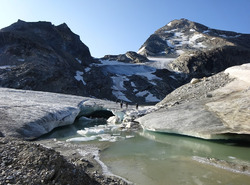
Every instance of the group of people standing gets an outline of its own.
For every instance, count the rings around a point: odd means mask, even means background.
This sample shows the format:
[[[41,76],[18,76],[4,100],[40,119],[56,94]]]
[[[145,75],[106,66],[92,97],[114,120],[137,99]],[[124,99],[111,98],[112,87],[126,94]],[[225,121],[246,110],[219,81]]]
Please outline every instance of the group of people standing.
[[[129,102],[125,102],[121,100],[116,100],[116,103],[120,103],[120,108],[123,108],[124,103],[126,107],[127,110],[129,104],[127,103]],[[137,102],[136,104],[136,110],[137,108],[137,111],[139,106]]]

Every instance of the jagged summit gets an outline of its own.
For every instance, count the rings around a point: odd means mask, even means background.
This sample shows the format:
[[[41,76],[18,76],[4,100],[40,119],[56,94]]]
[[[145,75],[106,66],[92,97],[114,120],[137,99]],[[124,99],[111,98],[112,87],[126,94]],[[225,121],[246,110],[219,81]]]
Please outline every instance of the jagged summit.
[[[174,20],[170,22],[166,25],[156,31],[155,33],[160,33],[162,31],[168,31],[174,29],[178,29],[187,30],[191,28],[192,28],[198,31],[202,32],[208,29],[208,27],[198,23],[194,22],[188,20],[183,18],[184,19]]]
[[[79,36],[72,32],[68,26],[64,23],[58,26],[54,25],[50,22],[41,21],[37,22],[26,22],[19,19],[17,22],[7,27],[0,30],[0,86],[5,87],[9,87],[21,89],[27,89],[76,94],[85,93],[83,88],[74,77],[77,70],[81,71],[85,67],[93,62],[93,59],[90,54],[89,48],[80,40]]]
[[[154,32],[139,49],[138,54],[146,56],[152,61],[161,61],[164,67],[170,70],[194,76],[208,76],[212,74],[217,73],[234,64],[241,64],[249,62],[250,50],[250,34],[244,34],[228,31],[213,29],[201,24],[184,19],[174,20]]]
[[[216,48],[226,46],[233,46],[237,45],[250,48],[250,35],[244,34],[228,31],[224,31],[210,28],[204,25],[184,19],[176,20],[170,22],[166,25],[159,29],[155,31],[155,33],[151,35],[141,47],[137,53],[147,56],[156,56],[177,57],[186,52],[201,50],[202,51]]]

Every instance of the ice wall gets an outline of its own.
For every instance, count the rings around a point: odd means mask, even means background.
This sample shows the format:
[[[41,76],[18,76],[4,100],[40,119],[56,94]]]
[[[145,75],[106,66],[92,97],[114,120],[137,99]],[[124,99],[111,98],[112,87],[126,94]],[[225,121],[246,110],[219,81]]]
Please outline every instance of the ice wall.
[[[1,131],[4,136],[10,136],[19,137],[27,139],[33,139],[38,137],[49,132],[56,127],[72,124],[78,115],[89,113],[92,111],[101,110],[119,110],[119,105],[114,102],[109,101],[77,96],[59,94],[53,93],[33,91],[11,89],[7,88],[0,88],[0,121]]]

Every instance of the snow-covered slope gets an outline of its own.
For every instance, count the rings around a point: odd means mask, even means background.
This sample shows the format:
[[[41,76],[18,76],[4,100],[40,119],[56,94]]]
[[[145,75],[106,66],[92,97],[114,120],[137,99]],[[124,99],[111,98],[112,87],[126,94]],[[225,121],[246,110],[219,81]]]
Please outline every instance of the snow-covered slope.
[[[101,59],[100,64],[96,64],[93,66],[100,68],[100,70],[104,72],[104,74],[112,79],[112,84],[111,88],[112,90],[112,94],[116,100],[130,103],[134,104],[138,103],[141,104],[150,104],[158,102],[167,94],[179,86],[183,82],[183,77],[179,74],[166,70],[163,66],[165,62],[159,61],[152,61],[150,60],[144,63],[131,63],[121,62],[113,60],[107,60]]]
[[[149,103],[150,102],[156,102],[161,101],[149,91],[145,89],[144,91],[138,91],[137,86],[138,82],[128,79],[132,76],[135,75],[146,81],[143,83],[148,83],[153,85],[153,86],[157,84],[157,81],[161,81],[162,79],[158,77],[154,74],[152,74],[156,72],[156,69],[152,67],[146,65],[142,65],[127,63],[120,62],[116,61],[102,60],[100,65],[105,73],[109,73],[113,82],[112,90],[112,94],[119,100],[121,100],[127,102],[132,102],[127,96],[126,98],[126,94],[128,90],[126,86],[125,85],[126,83],[137,97],[143,97],[145,98],[145,102]]]

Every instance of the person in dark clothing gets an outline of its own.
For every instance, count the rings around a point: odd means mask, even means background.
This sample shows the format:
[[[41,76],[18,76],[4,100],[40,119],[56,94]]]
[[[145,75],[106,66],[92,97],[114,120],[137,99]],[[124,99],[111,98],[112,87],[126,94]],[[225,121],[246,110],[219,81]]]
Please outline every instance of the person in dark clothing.
[[[126,102],[126,110],[128,107],[128,102]]]

